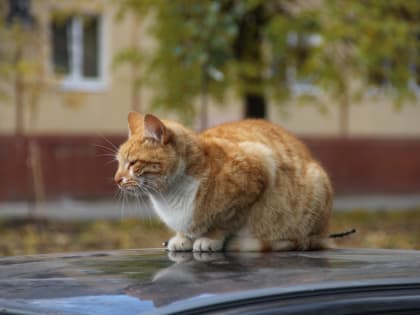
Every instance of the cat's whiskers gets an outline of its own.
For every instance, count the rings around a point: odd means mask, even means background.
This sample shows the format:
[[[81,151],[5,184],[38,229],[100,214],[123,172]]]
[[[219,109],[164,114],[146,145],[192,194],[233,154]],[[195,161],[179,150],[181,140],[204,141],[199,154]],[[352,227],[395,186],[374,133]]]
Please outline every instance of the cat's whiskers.
[[[139,197],[142,198],[142,191],[141,187],[137,181],[133,179],[131,179],[124,183],[124,186],[120,186],[118,191],[119,193],[119,198],[122,203],[121,204],[121,208],[120,212],[121,216],[121,220],[123,220],[125,216],[125,210],[127,203],[128,205],[128,200],[130,196],[135,198],[135,199],[139,200]]]
[[[164,201],[166,205],[168,203],[167,199],[164,194],[155,188],[146,180],[145,180],[142,187],[144,192],[146,192],[146,194],[152,198],[151,196],[157,196],[159,199]],[[148,204],[154,209],[155,208],[152,202]],[[149,216],[150,218],[150,215]]]
[[[162,199],[166,202],[167,201],[165,195],[154,187],[149,181],[145,180],[144,179],[142,187],[144,188],[146,193],[149,195],[158,195],[158,197]]]
[[[142,193],[138,194],[135,195],[137,201],[138,209],[142,214],[142,218],[147,217],[147,221],[150,228],[152,225],[152,219],[151,214],[147,211],[145,211],[145,206],[148,204],[145,199],[145,193],[140,192]]]
[[[93,144],[93,146],[100,149],[105,151],[106,152],[110,153],[117,154],[118,150],[112,147],[108,147],[104,145],[98,144]]]
[[[113,163],[117,163],[117,161],[113,159],[111,160],[110,160],[104,163],[104,165],[108,165]]]
[[[146,206],[150,207],[150,203],[149,202],[145,200],[147,194],[147,196],[149,196],[154,193],[158,193],[160,194],[148,181],[142,180],[140,184],[140,179],[136,179],[134,184],[137,189],[134,194],[135,199],[136,198],[138,206],[140,211],[143,211],[143,213],[148,219],[149,225],[152,226],[152,215],[149,211],[144,211],[145,207]]]
[[[92,145],[104,151],[103,153],[98,153],[97,152],[96,157],[101,157],[110,158],[109,160],[105,162],[105,165],[108,165],[112,163],[118,162],[117,158],[116,158],[118,150],[116,147],[110,147],[112,148],[102,145],[98,144],[94,144]]]
[[[113,143],[103,135],[99,134],[99,136],[109,145],[105,145],[97,143],[93,144],[96,148],[99,148],[107,152],[108,153],[116,160],[116,156],[118,152],[118,146]]]
[[[121,205],[120,210],[120,218],[122,218],[124,214],[125,201],[124,201],[125,199],[124,194],[125,196],[124,190],[123,190],[119,188],[116,193],[118,199]]]
[[[113,161],[117,162],[117,160],[115,156],[115,154],[109,153],[105,153],[101,154],[97,154],[94,156],[99,157],[109,157],[113,159]]]
[[[113,148],[115,152],[119,152],[117,151],[119,150],[117,145],[116,145],[104,136],[102,134],[101,136],[107,143],[111,145],[111,148]]]

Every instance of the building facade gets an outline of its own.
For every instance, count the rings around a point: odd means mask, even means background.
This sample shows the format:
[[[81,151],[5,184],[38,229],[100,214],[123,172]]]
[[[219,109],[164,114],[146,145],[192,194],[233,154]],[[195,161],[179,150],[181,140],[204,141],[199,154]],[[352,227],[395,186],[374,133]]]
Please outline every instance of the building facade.
[[[117,9],[112,2],[104,0],[82,1],[33,0],[27,2],[31,4],[30,9],[35,21],[33,32],[37,33],[40,41],[36,58],[42,69],[40,77],[34,78],[44,81],[38,88],[35,103],[30,93],[23,94],[23,126],[25,133],[81,134],[91,133],[117,134],[126,132],[126,116],[133,106],[133,70],[129,66],[113,67],[113,60],[119,51],[138,44],[147,49],[153,46],[153,39],[145,32],[147,21],[141,21],[140,25],[129,13],[124,19],[116,19]],[[409,101],[397,110],[392,102],[384,96],[373,98],[366,98],[356,102],[349,108],[349,136],[420,137],[420,98]],[[309,103],[298,103],[291,100],[281,104],[270,102],[267,110],[269,119],[280,124],[298,134],[322,136],[337,136],[340,130],[337,103],[326,98],[322,114],[319,108]],[[243,118],[243,108],[239,98],[231,97],[223,106],[210,106],[208,122],[211,125],[230,120],[237,120]],[[13,134],[16,129],[16,96],[11,83],[8,97],[0,100],[0,134]],[[147,111],[154,90],[149,87],[142,89],[138,102],[142,111]]]
[[[21,56],[20,75],[11,75],[2,81],[6,97],[0,98],[0,177],[9,179],[0,182],[0,200],[47,199],[63,196],[73,198],[111,198],[115,190],[112,180],[115,165],[109,163],[109,151],[125,139],[127,132],[127,113],[136,108],[146,113],[153,94],[153,87],[143,88],[138,95],[133,88],[133,79],[138,73],[128,66],[114,67],[115,56],[123,49],[138,45],[145,49],[153,49],[153,39],[146,33],[147,25],[154,22],[151,16],[140,22],[128,14],[124,19],[117,20],[117,10],[113,2],[105,0],[75,0],[69,1],[51,0],[15,1],[29,4],[33,23],[24,31],[31,35],[31,46],[24,47],[20,54],[18,49],[12,50],[12,57]],[[340,116],[338,104],[326,96],[321,109],[309,102],[302,103],[291,100],[280,104],[270,102],[267,109],[267,118],[302,136],[330,174],[336,191],[343,194],[396,193],[420,194],[420,98],[411,100],[397,110],[394,104],[384,96],[362,98],[349,108],[348,138],[340,139]],[[243,118],[243,106],[239,97],[231,96],[225,104],[210,103],[208,114],[208,126]],[[198,120],[190,128],[201,129]],[[167,113],[154,113],[167,118]],[[4,41],[0,47],[10,47]]]

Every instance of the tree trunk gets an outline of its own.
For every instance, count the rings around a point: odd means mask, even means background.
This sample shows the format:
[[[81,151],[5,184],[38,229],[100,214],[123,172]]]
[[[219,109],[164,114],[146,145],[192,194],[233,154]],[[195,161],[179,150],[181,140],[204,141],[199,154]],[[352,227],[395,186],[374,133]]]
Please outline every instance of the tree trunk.
[[[42,165],[42,161],[41,150],[36,140],[30,140],[28,144],[28,166],[30,170],[32,177],[32,184],[34,196],[34,202],[29,209],[28,217],[35,217],[38,206],[45,201],[45,189],[43,173]]]
[[[131,102],[131,106],[133,111],[140,112],[142,111],[141,104],[140,89],[142,88],[137,84],[136,80],[137,78],[134,70],[133,69],[132,77],[132,81]]]
[[[341,100],[339,106],[339,133],[342,138],[348,138],[349,136],[349,124],[350,120],[349,109],[349,101],[347,96],[344,96]]]
[[[23,116],[23,100],[24,88],[22,75],[18,68],[15,74],[14,86],[15,106],[15,134],[19,136],[23,134],[24,125]],[[19,45],[16,49],[14,58],[15,66],[17,69],[22,57],[22,49]]]
[[[234,51],[235,57],[239,62],[239,76],[241,81],[241,86],[243,90],[244,104],[244,115],[248,118],[265,118],[266,114],[266,102],[263,90],[263,83],[262,70],[263,60],[261,48],[262,42],[262,30],[265,22],[266,22],[264,9],[264,5],[260,4],[247,13],[239,23],[239,32],[234,44]],[[253,71],[248,71],[250,67]]]
[[[129,65],[131,66],[131,106],[132,110],[141,113],[143,109],[141,99],[141,89],[142,87],[139,81],[141,78],[141,69],[139,69],[140,65],[137,63]],[[139,52],[141,51],[140,42],[140,33],[141,35],[140,23],[136,16],[134,17],[131,35],[132,50]]]
[[[247,118],[265,118],[266,116],[266,103],[264,95],[255,93],[246,93],[245,96],[245,111],[244,116]]]

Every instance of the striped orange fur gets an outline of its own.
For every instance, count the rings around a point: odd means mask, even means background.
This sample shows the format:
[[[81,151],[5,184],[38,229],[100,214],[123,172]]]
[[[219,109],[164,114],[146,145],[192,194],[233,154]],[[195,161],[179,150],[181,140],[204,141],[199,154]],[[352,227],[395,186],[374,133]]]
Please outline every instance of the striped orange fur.
[[[176,234],[168,243],[167,248],[171,251],[268,251],[321,249],[327,246],[328,226],[332,205],[333,191],[328,176],[321,166],[314,160],[306,146],[283,128],[263,120],[247,120],[220,125],[198,134],[173,121],[161,120],[154,116],[130,112],[129,117],[129,139],[120,146],[117,156],[119,164],[115,179],[120,188],[133,194],[147,194],[158,215]]]

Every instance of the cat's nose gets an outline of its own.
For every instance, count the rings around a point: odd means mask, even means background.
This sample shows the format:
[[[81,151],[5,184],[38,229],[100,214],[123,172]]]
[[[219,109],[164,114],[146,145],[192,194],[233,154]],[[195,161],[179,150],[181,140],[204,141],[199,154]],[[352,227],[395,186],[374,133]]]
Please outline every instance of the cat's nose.
[[[123,181],[124,177],[118,174],[116,174],[114,178],[115,183],[118,185],[120,185]]]

